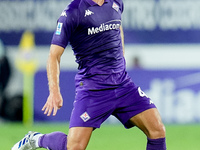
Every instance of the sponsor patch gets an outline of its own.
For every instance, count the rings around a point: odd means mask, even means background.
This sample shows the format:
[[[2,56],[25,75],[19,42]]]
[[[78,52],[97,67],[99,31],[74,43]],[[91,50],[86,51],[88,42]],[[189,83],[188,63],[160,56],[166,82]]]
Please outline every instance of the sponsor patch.
[[[106,23],[101,24],[99,27],[94,27],[88,28],[88,35],[90,35],[106,31],[111,30],[118,30],[119,29],[121,24],[121,20],[111,20],[112,21],[110,21]],[[117,23],[116,21],[117,21],[119,22]]]
[[[63,23],[58,22],[57,26],[56,35],[60,35],[61,33]]]
[[[85,112],[80,116],[83,121],[85,122],[89,120],[90,118],[90,117],[87,112]]]

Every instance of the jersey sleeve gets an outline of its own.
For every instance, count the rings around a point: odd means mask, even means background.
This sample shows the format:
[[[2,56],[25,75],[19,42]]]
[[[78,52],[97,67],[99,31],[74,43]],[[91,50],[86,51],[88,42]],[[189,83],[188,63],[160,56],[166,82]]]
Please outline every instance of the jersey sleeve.
[[[124,10],[124,3],[122,1],[121,10],[122,14]]]
[[[55,31],[53,35],[53,37],[51,43],[52,44],[60,46],[64,48],[66,48],[66,45],[67,47],[69,41],[70,41],[71,36],[75,28],[76,24],[76,18],[78,17],[74,15],[76,14],[67,10],[64,10],[61,15],[57,21],[57,26]]]

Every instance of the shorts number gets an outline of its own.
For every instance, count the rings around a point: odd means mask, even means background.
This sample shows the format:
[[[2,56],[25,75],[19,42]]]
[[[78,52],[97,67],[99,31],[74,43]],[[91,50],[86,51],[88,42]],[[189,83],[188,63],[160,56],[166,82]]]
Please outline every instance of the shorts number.
[[[138,91],[140,96],[143,97],[145,96],[148,97],[141,89],[142,88],[138,87]]]

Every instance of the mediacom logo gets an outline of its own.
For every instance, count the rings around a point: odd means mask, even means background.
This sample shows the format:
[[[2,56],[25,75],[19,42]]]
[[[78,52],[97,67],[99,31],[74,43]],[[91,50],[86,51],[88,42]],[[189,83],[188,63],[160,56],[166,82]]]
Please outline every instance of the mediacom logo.
[[[120,24],[107,24],[105,25],[104,23],[102,24],[98,27],[96,27],[88,28],[88,35],[96,34],[97,33],[106,31],[111,30],[115,30],[120,28]]]

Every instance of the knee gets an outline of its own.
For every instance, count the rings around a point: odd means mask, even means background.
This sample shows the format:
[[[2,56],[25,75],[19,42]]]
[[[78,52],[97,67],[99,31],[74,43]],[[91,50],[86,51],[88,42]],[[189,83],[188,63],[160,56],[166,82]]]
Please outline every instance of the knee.
[[[154,128],[152,128],[149,132],[148,138],[154,139],[163,138],[166,136],[166,132],[165,127],[163,123],[161,123],[157,124]]]
[[[69,138],[68,136],[67,149],[68,150],[85,150],[87,145],[84,141],[85,140],[79,140],[76,138],[71,138],[73,137]]]
[[[91,133],[92,135],[93,128],[89,127],[72,127],[74,128],[70,128],[67,140],[67,150],[85,150],[87,146],[90,139]]]
[[[75,142],[67,144],[67,150],[85,150],[85,146],[77,142]]]

